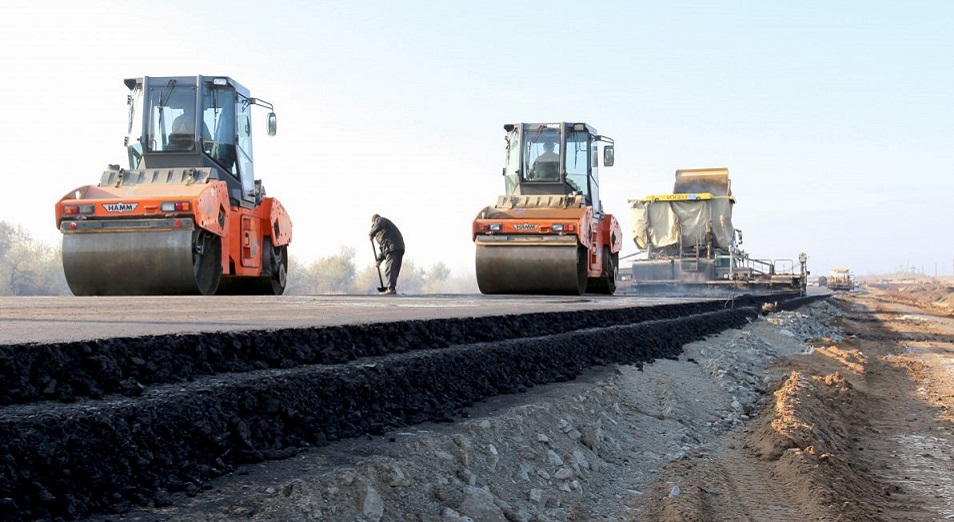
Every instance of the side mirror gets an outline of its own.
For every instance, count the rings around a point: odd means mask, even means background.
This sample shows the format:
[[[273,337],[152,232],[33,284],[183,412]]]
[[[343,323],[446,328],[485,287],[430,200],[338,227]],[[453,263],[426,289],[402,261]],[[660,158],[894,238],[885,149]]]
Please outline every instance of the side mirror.
[[[603,150],[603,162],[604,166],[610,167],[614,165],[614,147],[611,145],[606,145]]]
[[[275,136],[277,131],[277,115],[273,112],[269,112],[267,116],[267,134],[270,136]]]

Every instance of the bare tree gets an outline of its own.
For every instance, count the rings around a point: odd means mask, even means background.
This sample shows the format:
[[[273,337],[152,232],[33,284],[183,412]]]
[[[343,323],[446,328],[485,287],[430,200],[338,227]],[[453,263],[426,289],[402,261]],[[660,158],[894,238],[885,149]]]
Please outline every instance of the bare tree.
[[[305,276],[308,283],[304,287],[314,289],[314,293],[321,294],[346,294],[355,292],[355,278],[356,270],[353,259],[355,252],[354,248],[342,246],[337,254],[321,258],[310,265]]]
[[[423,269],[417,267],[414,261],[405,258],[402,265],[401,271],[399,276],[397,288],[399,293],[408,294],[419,294],[423,291],[425,280],[425,274]]]
[[[0,295],[65,295],[69,294],[62,268],[62,255],[59,247],[51,247],[35,239],[19,225],[15,227],[4,222],[0,222]]]
[[[382,279],[377,268],[373,263],[367,265],[357,272],[354,282],[355,292],[359,294],[377,294],[379,287],[383,286]]]
[[[446,285],[451,273],[449,268],[442,262],[437,262],[425,273],[422,293],[447,293]]]
[[[289,255],[288,261],[286,287],[284,295],[301,295],[312,294],[316,292],[308,269],[309,265],[300,261],[296,256]]]
[[[15,245],[32,239],[29,233],[21,226],[15,226],[0,220],[0,259],[5,258],[9,250]]]

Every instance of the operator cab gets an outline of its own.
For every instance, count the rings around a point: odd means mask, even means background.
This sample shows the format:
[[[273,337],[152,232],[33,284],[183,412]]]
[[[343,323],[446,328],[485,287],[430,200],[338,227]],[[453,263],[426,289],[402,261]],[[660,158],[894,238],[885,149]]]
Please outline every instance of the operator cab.
[[[251,105],[260,105],[272,110],[272,104],[250,97],[248,90],[229,77],[145,77],[124,80],[131,92],[128,98],[129,112],[129,126],[126,141],[130,170],[197,168],[210,168],[210,177],[226,181],[232,204],[247,206],[258,204],[263,196],[260,184],[254,179],[251,127]],[[270,111],[267,117],[267,131],[270,136],[276,133],[276,115]]]
[[[599,148],[603,149],[603,166],[612,166],[614,158],[612,138],[597,135],[595,129],[584,123],[564,123],[526,123],[505,125],[507,158],[503,172],[506,182],[506,195],[582,195],[585,205],[593,207],[595,212],[600,213],[598,173],[599,159]]]

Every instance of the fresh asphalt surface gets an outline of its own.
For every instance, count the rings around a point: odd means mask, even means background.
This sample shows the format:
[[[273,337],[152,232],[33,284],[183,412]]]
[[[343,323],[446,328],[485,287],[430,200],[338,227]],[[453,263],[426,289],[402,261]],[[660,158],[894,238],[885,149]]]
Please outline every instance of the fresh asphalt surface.
[[[704,300],[699,298],[651,298],[628,295],[601,296],[493,296],[456,294],[452,295],[343,296],[339,295],[295,296],[81,297],[0,297],[0,345],[27,343],[44,343],[164,334],[319,327],[324,326],[443,318],[470,317],[633,307]]]

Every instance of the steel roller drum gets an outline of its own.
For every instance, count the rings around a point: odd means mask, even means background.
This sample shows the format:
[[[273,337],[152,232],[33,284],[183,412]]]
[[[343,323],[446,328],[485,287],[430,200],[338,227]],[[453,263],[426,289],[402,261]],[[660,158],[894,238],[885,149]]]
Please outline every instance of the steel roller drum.
[[[585,292],[587,279],[584,265],[581,261],[575,237],[572,242],[519,241],[486,241],[478,240],[476,248],[476,275],[480,291],[485,294],[545,294],[580,295]]]
[[[68,233],[63,235],[63,266],[67,282],[74,295],[147,295],[196,294],[200,293],[193,267],[192,229],[171,230],[157,230]]]

